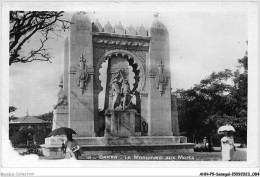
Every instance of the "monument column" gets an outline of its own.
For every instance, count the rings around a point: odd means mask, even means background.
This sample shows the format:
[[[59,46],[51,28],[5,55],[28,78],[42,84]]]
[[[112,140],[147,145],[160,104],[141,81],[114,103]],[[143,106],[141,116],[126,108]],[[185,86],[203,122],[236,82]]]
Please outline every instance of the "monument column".
[[[148,116],[150,120],[150,124],[148,127],[148,135],[153,136],[173,136],[172,130],[171,107],[171,95],[170,60],[169,41],[169,37],[168,30],[162,22],[158,20],[158,14],[156,14],[150,30],[151,42],[149,52],[150,57],[148,61]]]
[[[85,14],[81,13],[75,13],[72,17],[71,21],[72,23],[70,30],[69,45],[70,56],[69,63],[69,121],[69,127],[73,129],[77,132],[79,136],[91,137],[95,136],[94,131],[94,103],[93,96],[94,98],[93,85],[93,75],[94,71],[93,66],[93,57],[92,34],[92,24],[89,18]]]

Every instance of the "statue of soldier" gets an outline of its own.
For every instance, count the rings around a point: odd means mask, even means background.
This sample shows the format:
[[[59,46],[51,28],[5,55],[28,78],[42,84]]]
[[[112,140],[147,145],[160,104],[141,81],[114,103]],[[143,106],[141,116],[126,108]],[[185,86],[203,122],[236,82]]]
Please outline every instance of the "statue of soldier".
[[[123,101],[123,105],[122,106],[124,111],[130,104],[131,98],[130,93],[131,89],[130,91],[130,86],[128,80],[124,80],[123,84],[121,88],[121,93],[123,94],[123,98],[122,103]]]
[[[112,81],[111,88],[113,98],[112,100],[112,104],[111,108],[114,109],[115,109],[116,104],[120,103],[121,96],[121,92],[119,83],[117,78],[116,78]]]

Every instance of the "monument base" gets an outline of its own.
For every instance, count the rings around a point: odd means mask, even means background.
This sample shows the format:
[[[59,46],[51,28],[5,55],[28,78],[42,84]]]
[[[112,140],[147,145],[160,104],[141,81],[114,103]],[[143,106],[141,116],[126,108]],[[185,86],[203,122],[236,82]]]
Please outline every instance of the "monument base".
[[[169,145],[174,144],[187,143],[187,138],[183,136],[133,136],[131,137],[74,137],[75,140],[82,146],[86,145],[89,146],[93,145],[94,146],[100,145],[104,146],[119,145],[145,145]]]
[[[135,137],[73,137],[78,142],[81,147],[83,151],[93,151],[116,152],[126,152],[131,151],[148,152],[194,152],[194,143],[187,143],[187,138],[183,136],[137,136]],[[51,137],[45,139],[45,144],[41,145],[42,151],[44,156],[55,159],[60,158],[66,158],[61,149],[62,143],[67,139],[64,137]]]
[[[65,158],[65,155],[62,150],[61,146],[55,145],[57,146],[53,145],[49,146],[44,144],[39,146],[41,146],[42,155],[49,158],[50,159],[61,159]]]
[[[62,144],[65,143],[65,142],[67,138],[65,136],[63,137],[53,137],[45,138],[45,144],[40,145],[43,156],[53,159],[60,159],[65,158],[65,155],[62,150]]]
[[[68,108],[66,107],[60,106],[56,108],[53,113],[54,115],[53,121],[53,125],[52,130],[62,127],[68,127]]]
[[[139,151],[148,152],[146,151],[163,152],[167,151],[174,152],[193,152],[194,144],[190,143],[187,143],[187,138],[183,136],[141,136],[141,132],[135,132],[135,122],[136,110],[107,110],[105,115],[106,117],[106,124],[105,133],[104,137],[73,137],[78,143],[82,148],[83,151],[99,151],[120,152],[135,151]],[[61,147],[66,140],[66,136],[60,137],[50,137],[45,139],[45,144],[41,145],[42,151],[44,156],[55,159],[60,158],[65,158],[65,154],[63,154]]]
[[[105,130],[105,137],[121,137],[140,136],[141,134],[141,132],[135,132],[135,118],[136,110],[108,110],[106,111],[105,122],[106,127]]]

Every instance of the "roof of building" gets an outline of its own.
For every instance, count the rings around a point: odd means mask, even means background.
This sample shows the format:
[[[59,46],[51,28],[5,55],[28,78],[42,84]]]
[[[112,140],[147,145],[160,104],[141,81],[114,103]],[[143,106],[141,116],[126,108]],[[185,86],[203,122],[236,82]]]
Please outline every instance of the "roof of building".
[[[50,123],[48,122],[43,120],[35,117],[33,116],[26,116],[13,120],[10,121],[11,124],[33,124],[46,123]]]

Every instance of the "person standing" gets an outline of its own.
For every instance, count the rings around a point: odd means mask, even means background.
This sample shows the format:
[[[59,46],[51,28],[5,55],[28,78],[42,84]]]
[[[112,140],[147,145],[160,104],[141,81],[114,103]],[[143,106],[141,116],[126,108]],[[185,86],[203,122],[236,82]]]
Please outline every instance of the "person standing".
[[[204,147],[207,148],[208,148],[208,142],[206,137],[204,137],[203,142]]]
[[[231,137],[231,132],[226,130],[225,135],[221,140],[222,154],[222,160],[225,161],[230,161],[234,160],[234,150],[235,152],[234,140],[232,136]]]
[[[77,141],[72,138],[72,134],[67,134],[67,140],[65,144],[63,146],[63,151],[66,155],[67,160],[68,159],[73,158],[78,159],[78,156],[82,155],[81,154],[81,150],[79,146]],[[78,148],[78,149],[76,152],[75,149],[76,149]]]

